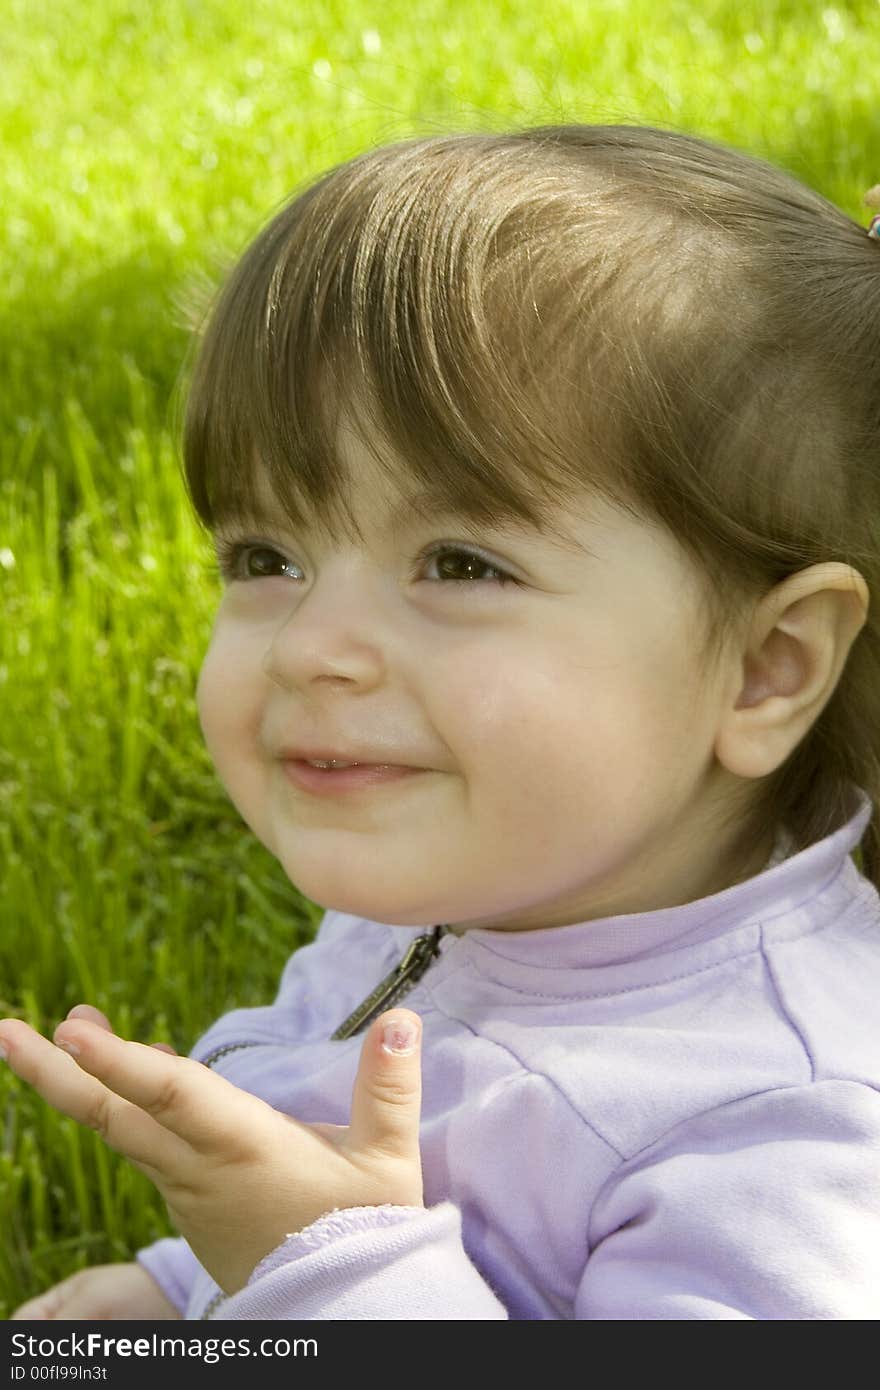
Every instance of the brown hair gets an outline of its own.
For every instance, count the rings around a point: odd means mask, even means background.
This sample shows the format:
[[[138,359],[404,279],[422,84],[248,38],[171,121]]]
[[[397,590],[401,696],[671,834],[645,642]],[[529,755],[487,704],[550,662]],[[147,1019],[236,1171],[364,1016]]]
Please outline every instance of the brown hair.
[[[512,520],[545,530],[554,510],[592,490],[623,510],[666,526],[705,577],[704,662],[718,660],[756,599],[793,572],[830,559],[853,565],[880,594],[880,472],[876,464],[880,401],[880,250],[860,225],[795,177],[758,158],[689,134],[642,126],[569,124],[492,133],[462,133],[406,139],[366,151],[299,189],[263,229],[226,276],[200,327],[183,422],[184,478],[194,510],[207,531],[255,506],[256,458],[293,525],[343,526],[357,536],[335,447],[335,414],[358,379],[366,383],[367,428],[393,447],[398,463],[376,453],[377,465],[433,490],[438,504],[481,522]],[[851,783],[880,798],[880,615],[873,603],[830,700],[785,763],[751,789],[745,851],[766,841],[767,825],[785,825],[802,850],[852,815]],[[880,828],[875,814],[855,855],[863,874],[880,884]]]

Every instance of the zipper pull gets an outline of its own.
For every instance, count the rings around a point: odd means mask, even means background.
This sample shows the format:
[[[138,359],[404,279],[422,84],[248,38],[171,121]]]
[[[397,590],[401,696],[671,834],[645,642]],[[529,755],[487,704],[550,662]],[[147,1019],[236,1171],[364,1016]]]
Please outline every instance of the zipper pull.
[[[439,941],[449,930],[448,925],[436,925],[431,932],[418,936],[411,944],[402,958],[394,968],[344,1021],[331,1036],[331,1040],[345,1039],[358,1033],[383,1011],[393,1005],[412,988],[421,977],[434,957],[439,954]]]

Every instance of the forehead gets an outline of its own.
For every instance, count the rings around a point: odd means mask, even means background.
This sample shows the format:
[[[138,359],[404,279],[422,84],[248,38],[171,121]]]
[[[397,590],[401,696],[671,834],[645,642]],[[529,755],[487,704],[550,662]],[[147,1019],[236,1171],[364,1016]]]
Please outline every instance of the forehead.
[[[596,488],[570,481],[545,488],[520,465],[511,467],[509,480],[492,481],[493,473],[507,471],[494,459],[487,469],[453,453],[447,465],[443,447],[424,455],[417,439],[394,428],[398,418],[390,405],[369,388],[354,364],[341,389],[338,377],[319,373],[313,398],[319,446],[314,457],[305,458],[301,476],[295,460],[290,459],[290,483],[286,480],[287,462],[270,444],[268,454],[254,438],[246,472],[237,471],[237,484],[227,491],[222,485],[211,525],[219,535],[251,525],[287,534],[318,533],[329,541],[406,538],[418,529],[450,521],[460,533],[479,541],[496,535],[576,554],[589,553],[584,523],[601,499]],[[574,511],[569,509],[571,496],[577,497]]]
[[[599,505],[598,499],[585,497],[583,511],[546,507],[549,517],[542,530],[515,513],[498,508],[490,519],[470,512],[464,503],[450,502],[448,489],[402,476],[393,484],[386,475],[372,470],[364,459],[349,460],[351,507],[364,534],[371,532],[387,542],[427,526],[454,523],[456,530],[479,542],[494,535],[526,541],[575,555],[590,554],[588,538],[597,521],[589,519]],[[232,516],[220,518],[215,529],[220,535],[250,524],[259,529],[287,531],[290,523],[281,499],[274,492],[266,470],[257,464],[252,475],[251,500]],[[307,532],[316,527],[333,536],[333,526],[319,517],[304,521]]]
[[[533,495],[530,504],[543,518],[535,525],[496,495],[473,506],[441,481],[427,483],[408,469],[406,458],[394,450],[378,426],[367,395],[358,386],[350,386],[345,402],[336,402],[335,423],[329,425],[334,436],[334,450],[344,476],[348,503],[358,532],[390,541],[430,526],[453,523],[457,532],[480,542],[497,538],[577,557],[609,560],[626,551],[631,541],[659,542],[661,548],[677,547],[671,536],[632,507],[612,499],[587,483],[564,493],[566,500],[557,504],[546,495],[538,505]],[[256,457],[251,472],[248,504],[234,515],[217,523],[219,533],[247,525],[284,532],[290,524],[283,502],[274,489],[268,468]],[[305,501],[303,519],[297,522],[297,530],[322,531],[332,542],[337,539],[330,508],[323,515],[319,504]]]

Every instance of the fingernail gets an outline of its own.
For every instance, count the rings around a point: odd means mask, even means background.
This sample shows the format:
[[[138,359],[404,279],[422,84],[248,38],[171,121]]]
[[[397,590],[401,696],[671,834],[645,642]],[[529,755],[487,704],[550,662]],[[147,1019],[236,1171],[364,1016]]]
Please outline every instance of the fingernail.
[[[75,1057],[79,1056],[80,1052],[80,1048],[72,1042],[65,1040],[55,1039],[55,1045]]]
[[[415,1049],[418,1033],[417,1025],[405,1018],[386,1022],[383,1028],[383,1049],[387,1052],[394,1055],[403,1055],[412,1053]]]

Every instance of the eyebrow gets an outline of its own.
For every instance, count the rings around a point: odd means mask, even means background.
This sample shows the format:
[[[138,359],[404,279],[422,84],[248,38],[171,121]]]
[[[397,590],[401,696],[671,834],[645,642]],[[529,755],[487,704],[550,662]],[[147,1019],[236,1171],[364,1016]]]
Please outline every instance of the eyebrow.
[[[569,532],[561,530],[542,532],[533,524],[511,512],[501,513],[492,519],[482,520],[461,508],[450,507],[444,496],[435,489],[429,487],[409,494],[389,510],[383,529],[386,536],[396,532],[416,517],[420,524],[439,522],[443,520],[454,521],[476,541],[489,529],[537,539],[563,550],[580,554],[592,554],[586,546],[573,538]],[[215,529],[217,533],[225,533],[243,524],[271,528],[287,521],[282,513],[267,509],[257,500],[233,516],[220,519]]]

